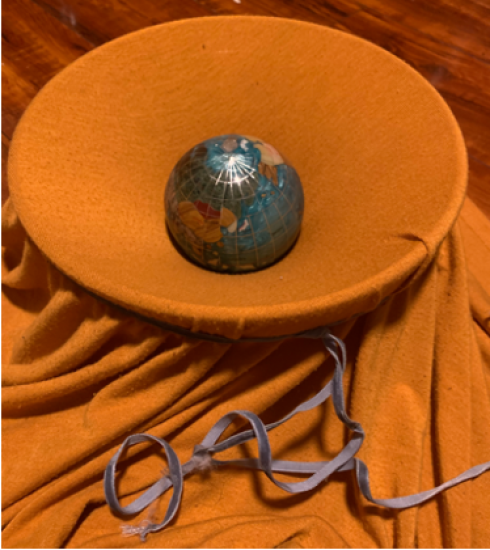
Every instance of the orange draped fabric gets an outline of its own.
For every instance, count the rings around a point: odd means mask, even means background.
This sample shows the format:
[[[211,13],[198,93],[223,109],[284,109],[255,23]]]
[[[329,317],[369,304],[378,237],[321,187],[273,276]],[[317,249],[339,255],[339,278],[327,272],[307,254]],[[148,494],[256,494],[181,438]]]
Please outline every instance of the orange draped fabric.
[[[340,473],[312,493],[290,496],[271,484],[264,474],[230,468],[192,475],[185,482],[183,504],[175,521],[166,530],[149,536],[146,543],[121,536],[121,526],[129,520],[113,516],[105,503],[102,478],[107,463],[127,434],[144,431],[169,440],[183,461],[219,417],[232,409],[248,409],[273,422],[310,396],[331,376],[332,367],[320,342],[291,340],[269,344],[218,344],[181,338],[123,313],[95,299],[52,267],[28,239],[10,202],[4,207],[3,454],[3,547],[411,547],[415,546],[486,547],[490,539],[490,475],[485,475],[450,490],[420,507],[397,512],[368,505],[359,494],[352,472]],[[345,388],[350,415],[365,428],[368,437],[359,455],[369,466],[374,497],[388,498],[418,492],[441,483],[490,457],[490,263],[490,223],[468,199],[459,219],[421,279],[371,313],[337,327],[334,333],[346,340],[349,360]],[[348,437],[329,404],[298,416],[270,434],[274,457],[295,460],[326,460],[336,455]],[[160,477],[165,460],[149,445],[132,448],[121,465],[120,493],[125,505]],[[169,494],[150,509],[132,519],[131,524],[149,516],[162,520]],[[254,456],[256,450],[251,442],[223,457]]]
[[[32,103],[15,132],[9,159],[11,198],[3,209],[3,546],[7,548],[240,547],[488,547],[490,543],[490,474],[457,486],[419,507],[396,512],[368,504],[359,492],[353,471],[337,473],[313,492],[291,496],[272,484],[263,473],[229,467],[190,475],[185,479],[182,505],[174,521],[163,531],[149,535],[146,542],[122,536],[121,526],[149,518],[162,521],[171,491],[134,518],[115,517],[105,502],[102,474],[126,436],[143,431],[167,440],[184,463],[219,417],[235,409],[250,410],[268,423],[278,420],[314,394],[332,377],[333,364],[320,340],[289,339],[271,343],[216,343],[182,337],[132,314],[128,310],[194,330],[235,338],[289,334],[349,318],[332,329],[347,344],[348,362],[344,385],[349,416],[362,424],[367,436],[358,456],[369,466],[373,497],[390,498],[427,490],[490,458],[490,223],[468,199],[463,206],[467,170],[463,139],[448,107],[424,79],[404,63],[371,44],[331,29],[278,19],[218,17],[155,27],[121,38],[81,58],[49,83]],[[280,263],[239,279],[202,270],[182,258],[168,240],[163,221],[162,190],[174,161],[200,138],[243,129],[245,125],[292,158],[305,187],[305,218],[297,245]],[[330,460],[345,446],[349,436],[329,401],[269,432],[274,459],[303,461]],[[166,460],[155,444],[131,447],[120,464],[116,486],[125,506],[161,477]],[[219,459],[257,456],[255,442],[219,454]],[[226,435],[245,426],[237,420]]]

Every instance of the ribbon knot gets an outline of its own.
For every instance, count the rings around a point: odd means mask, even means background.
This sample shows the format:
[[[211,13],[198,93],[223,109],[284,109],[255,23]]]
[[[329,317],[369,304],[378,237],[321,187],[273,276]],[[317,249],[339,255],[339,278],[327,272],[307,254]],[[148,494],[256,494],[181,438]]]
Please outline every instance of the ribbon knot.
[[[210,454],[209,449],[198,443],[194,448],[193,454],[189,462],[192,469],[189,470],[189,473],[197,471],[202,472],[208,471],[215,466],[211,453]]]
[[[106,500],[112,511],[122,515],[133,515],[143,510],[173,486],[173,492],[164,519],[159,525],[145,519],[138,526],[123,526],[123,534],[127,536],[139,534],[143,542],[148,533],[161,530],[173,520],[181,503],[184,477],[192,472],[206,470],[216,467],[234,466],[262,470],[275,485],[290,493],[300,493],[310,491],[329,478],[335,472],[355,470],[358,486],[367,500],[380,506],[395,509],[407,508],[423,503],[446,489],[478,476],[490,469],[490,462],[473,467],[455,478],[433,489],[413,495],[389,499],[374,499],[371,493],[368,468],[364,462],[355,457],[365,437],[361,424],[352,420],[347,414],[342,382],[346,364],[346,345],[324,327],[303,336],[321,338],[326,348],[335,362],[334,376],[315,396],[300,405],[279,421],[265,425],[258,416],[249,411],[237,410],[224,415],[210,430],[201,443],[195,446],[190,460],[182,466],[172,447],[164,440],[149,434],[137,434],[129,436],[109,462],[104,475],[104,485]],[[332,461],[305,462],[273,460],[268,433],[299,413],[313,409],[326,401],[331,396],[337,417],[353,434],[351,439]],[[122,507],[116,494],[115,477],[117,464],[125,449],[146,441],[157,443],[164,448],[168,462],[168,474],[161,478],[129,505]],[[257,438],[259,454],[258,459],[216,460],[212,455],[241,444]],[[219,443],[220,437],[237,416],[247,419],[252,429],[231,436]],[[301,474],[312,474],[305,480],[294,482],[282,482],[274,478],[274,473]]]

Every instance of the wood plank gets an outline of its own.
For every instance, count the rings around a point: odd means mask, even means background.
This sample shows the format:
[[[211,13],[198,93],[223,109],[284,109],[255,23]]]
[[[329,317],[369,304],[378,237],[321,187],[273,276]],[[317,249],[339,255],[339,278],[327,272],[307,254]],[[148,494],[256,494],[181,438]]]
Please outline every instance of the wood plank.
[[[490,62],[490,2],[482,3],[472,0],[439,0],[435,1],[419,0],[355,0],[363,11],[386,22],[395,22],[402,25],[415,36],[424,35],[449,46],[485,62]]]
[[[463,133],[468,152],[477,159],[490,166],[490,112],[486,109],[481,108],[470,100],[467,100],[463,97],[454,96],[447,92],[441,90],[442,94],[449,105],[459,124]]]
[[[2,133],[2,169],[1,173],[2,177],[1,190],[1,204],[3,205],[6,201],[9,195],[9,192],[7,175],[8,153],[10,145],[10,140]]]
[[[13,133],[18,121],[30,102],[38,92],[38,87],[26,80],[18,71],[16,65],[11,62],[4,54],[3,58],[2,69],[2,132],[8,139],[12,138]]]
[[[211,15],[210,11],[193,0],[180,0],[176,3],[175,0],[125,0],[125,5],[131,5],[134,10],[147,18],[150,24],[154,25],[175,20]],[[97,7],[99,3],[97,0],[94,3]]]
[[[3,6],[3,55],[15,68],[16,72],[39,89],[64,67],[92,48],[92,44],[64,25],[30,0],[8,0]]]
[[[231,0],[227,1],[221,0],[195,0],[216,15],[250,15],[271,16],[287,18],[292,18],[309,22],[324,24],[336,28],[339,22],[360,9],[355,2],[348,0],[334,0],[330,2],[314,0],[310,2],[303,0],[292,2],[285,0]]]
[[[109,0],[102,2],[98,0],[33,0],[64,24],[92,43],[98,45],[110,40],[145,27],[179,19],[211,15],[210,11],[193,0],[157,0]]]
[[[490,221],[490,166],[471,156],[469,158],[469,182],[467,194],[487,217]]]

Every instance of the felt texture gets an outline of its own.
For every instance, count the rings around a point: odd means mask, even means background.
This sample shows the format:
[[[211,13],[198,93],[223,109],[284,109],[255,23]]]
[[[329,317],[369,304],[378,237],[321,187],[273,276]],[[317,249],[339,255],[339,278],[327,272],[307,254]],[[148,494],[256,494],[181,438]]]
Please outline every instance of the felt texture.
[[[339,474],[310,494],[289,496],[271,484],[263,474],[229,468],[195,475],[186,479],[182,507],[172,526],[141,543],[137,537],[122,538],[121,525],[147,518],[147,511],[130,520],[113,516],[104,501],[102,474],[110,458],[127,434],[143,431],[168,439],[184,462],[218,417],[233,409],[249,409],[268,422],[278,419],[315,392],[333,373],[321,342],[308,340],[228,345],[185,339],[135,318],[92,297],[52,266],[27,237],[10,201],[4,206],[3,469],[3,547],[12,547],[388,547],[487,547],[490,540],[490,476],[486,475],[452,489],[421,507],[397,512],[368,505],[359,494],[352,472]],[[448,234],[437,255],[419,279],[371,313],[336,327],[335,333],[346,340],[349,358],[345,387],[350,416],[362,424],[368,436],[359,456],[369,465],[374,496],[383,497],[400,496],[431,488],[490,457],[489,395],[490,371],[490,283],[488,259],[490,223],[468,199],[458,223]],[[275,458],[306,460],[331,459],[345,443],[347,437],[330,403],[297,417],[270,435]],[[160,476],[166,462],[154,448],[144,445],[131,449],[121,466],[119,489],[125,505]],[[230,452],[222,457],[252,456],[256,451],[252,443]],[[148,512],[162,518],[168,495]]]
[[[417,72],[391,54],[359,38],[324,27],[294,21],[256,17],[231,18],[221,17],[177,22],[144,30],[111,42],[79,59],[46,85],[28,109],[17,128],[10,155],[9,172],[11,194],[18,214],[31,238],[60,270],[94,293],[141,314],[190,329],[235,338],[292,334],[373,310],[387,296],[400,289],[425,268],[454,221],[464,198],[467,177],[466,154],[459,128],[443,99]],[[300,237],[293,250],[278,264],[258,272],[239,275],[217,274],[192,264],[180,255],[166,233],[163,194],[171,169],[183,153],[203,139],[231,132],[258,136],[277,147],[297,169],[305,190],[305,212]]]
[[[186,338],[164,330],[94,296],[87,289],[127,309],[225,336],[282,334],[369,312],[336,325],[335,334],[346,341],[349,359],[345,382],[349,415],[364,426],[367,436],[359,455],[370,468],[373,496],[383,498],[407,495],[436,486],[490,457],[490,262],[490,223],[467,198],[461,211],[466,179],[465,151],[457,125],[441,98],[406,65],[362,40],[310,25],[258,18],[216,19],[167,25],[131,35],[87,55],[46,86],[24,116],[13,142],[9,176],[13,195],[3,208],[3,546],[95,548],[156,547],[487,547],[490,542],[490,475],[485,475],[450,490],[418,508],[395,512],[368,505],[360,495],[352,472],[339,473],[312,493],[290,497],[260,473],[229,468],[199,473],[186,478],[181,512],[166,530],[149,536],[146,543],[122,536],[121,525],[164,515],[169,494],[132,519],[115,517],[105,503],[102,478],[107,463],[128,434],[144,431],[168,440],[184,463],[217,419],[235,408],[253,411],[266,422],[277,420],[316,392],[333,374],[323,343],[314,340],[221,344]],[[308,188],[321,191],[307,202],[304,232],[292,254],[268,271],[237,277],[208,273],[178,258],[166,244],[156,186],[186,146],[241,123],[251,132],[269,140],[290,156]],[[329,403],[296,417],[269,435],[275,459],[329,460],[345,445],[347,435]],[[117,487],[125,505],[161,476],[166,460],[153,446],[131,447],[122,463]],[[224,453],[220,458],[255,456],[254,443]],[[222,58],[241,61],[233,72]],[[218,92],[213,92],[206,78],[218,79]],[[275,285],[280,273],[292,288]],[[226,78],[241,71],[230,88]],[[284,63],[293,68],[294,78],[285,71]]]

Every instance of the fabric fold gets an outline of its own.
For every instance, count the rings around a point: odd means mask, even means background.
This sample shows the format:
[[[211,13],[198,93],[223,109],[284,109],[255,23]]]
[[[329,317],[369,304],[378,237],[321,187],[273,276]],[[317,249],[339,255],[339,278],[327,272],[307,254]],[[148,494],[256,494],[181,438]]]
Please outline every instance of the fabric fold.
[[[102,477],[109,460],[129,434],[143,431],[169,441],[182,461],[190,459],[195,445],[219,418],[231,410],[250,410],[267,423],[280,418],[317,392],[332,377],[333,365],[318,340],[303,340],[266,343],[221,344],[188,339],[159,329],[90,296],[50,265],[29,241],[9,202],[4,208],[4,292],[3,547],[141,547],[139,539],[122,537],[121,525],[128,521],[111,513],[105,502]],[[348,357],[344,385],[348,415],[363,425],[367,439],[358,456],[369,466],[372,493],[377,497],[393,498],[429,489],[490,458],[489,396],[490,364],[488,319],[490,288],[482,250],[489,246],[484,219],[468,200],[460,217],[425,272],[404,291],[392,297],[374,311],[333,329],[346,342]],[[201,472],[185,481],[182,509],[166,529],[149,537],[143,547],[287,547],[288,543],[298,547],[411,547],[418,546],[485,547],[490,539],[490,476],[485,475],[450,490],[418,508],[390,512],[368,504],[358,492],[353,472],[334,475],[329,484],[305,495],[285,495],[261,473],[230,468]],[[330,402],[296,417],[270,433],[270,444],[276,460],[316,461],[332,459],[347,443],[348,433],[338,420]],[[160,478],[166,460],[152,445],[142,445],[127,451],[117,480],[122,506],[135,499]],[[152,510],[139,513],[130,522],[137,523],[152,514],[157,522],[163,519],[170,495],[163,495]],[[223,460],[245,459],[257,455],[254,442],[223,452]],[[246,425],[236,420],[224,435],[229,436]],[[286,474],[276,474],[283,481],[294,481]]]

